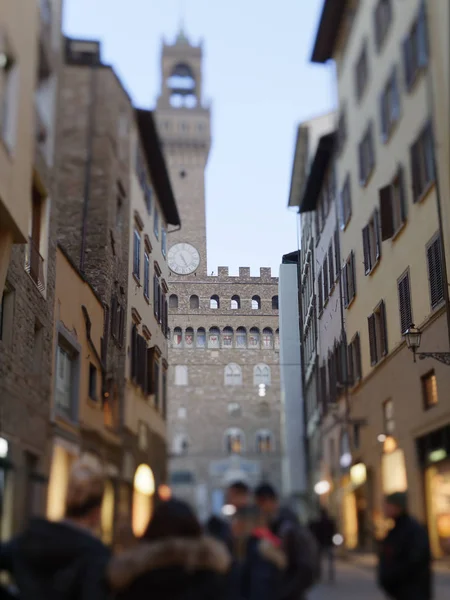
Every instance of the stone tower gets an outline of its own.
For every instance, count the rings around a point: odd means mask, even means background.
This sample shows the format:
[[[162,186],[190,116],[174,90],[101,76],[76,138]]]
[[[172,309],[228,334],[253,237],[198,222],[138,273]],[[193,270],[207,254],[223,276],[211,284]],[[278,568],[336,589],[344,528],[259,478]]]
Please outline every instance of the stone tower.
[[[235,479],[246,480],[252,486],[265,479],[281,487],[282,453],[280,434],[280,390],[278,312],[278,278],[272,277],[270,269],[261,267],[259,277],[252,277],[248,267],[240,267],[238,276],[230,276],[227,267],[219,267],[217,276],[207,275],[205,196],[204,176],[210,147],[210,112],[202,98],[202,47],[192,45],[181,32],[173,45],[164,44],[162,51],[162,89],[157,105],[157,122],[182,220],[182,229],[168,235],[168,260],[171,271],[169,279],[169,315],[170,337],[168,388],[170,463],[170,481],[175,494],[192,503],[202,519],[222,508],[224,488]]]

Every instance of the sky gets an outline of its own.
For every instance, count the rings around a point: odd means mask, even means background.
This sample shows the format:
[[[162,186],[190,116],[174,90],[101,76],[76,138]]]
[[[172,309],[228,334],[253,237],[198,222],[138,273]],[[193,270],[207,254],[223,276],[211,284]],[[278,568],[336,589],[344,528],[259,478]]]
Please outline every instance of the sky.
[[[69,35],[102,40],[102,60],[113,65],[135,104],[140,107],[153,108],[161,86],[160,59],[162,39],[173,43],[181,22],[192,43],[204,42],[204,99],[212,102],[212,148],[206,174],[206,191],[208,246],[208,272],[216,271],[218,266],[230,266],[230,274],[237,274],[238,266],[249,266],[256,276],[260,267],[269,266],[276,275],[283,255],[297,249],[297,219],[295,213],[287,208],[297,124],[332,109],[334,95],[331,72],[327,66],[309,64],[309,60],[322,6],[323,0],[234,0],[126,0],[65,0],[64,31]]]

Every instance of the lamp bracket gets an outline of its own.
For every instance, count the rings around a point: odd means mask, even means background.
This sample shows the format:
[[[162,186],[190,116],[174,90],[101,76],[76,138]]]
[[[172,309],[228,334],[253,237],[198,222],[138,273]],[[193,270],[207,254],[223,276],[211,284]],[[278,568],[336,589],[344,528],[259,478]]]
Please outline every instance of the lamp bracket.
[[[448,366],[450,366],[450,353],[448,352],[415,352],[416,356],[421,360],[423,360],[427,358],[432,358]]]

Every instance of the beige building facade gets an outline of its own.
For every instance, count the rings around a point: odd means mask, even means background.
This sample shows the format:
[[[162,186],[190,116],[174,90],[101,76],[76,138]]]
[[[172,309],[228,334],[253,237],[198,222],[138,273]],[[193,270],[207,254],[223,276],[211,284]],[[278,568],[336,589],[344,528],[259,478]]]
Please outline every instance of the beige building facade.
[[[270,480],[281,490],[280,388],[278,349],[278,279],[267,269],[261,269],[258,277],[251,276],[249,268],[241,268],[238,276],[230,276],[228,268],[219,266],[217,275],[208,276],[206,251],[205,172],[210,146],[210,112],[202,97],[202,48],[191,44],[181,32],[174,45],[164,44],[162,52],[162,90],[157,105],[157,120],[172,183],[180,207],[182,229],[168,235],[170,349],[168,374],[169,438],[171,446],[170,481],[175,494],[185,498],[195,506],[201,519],[206,519],[212,511],[220,513],[224,500],[224,489],[232,480],[243,479],[254,485],[263,479]]]
[[[446,17],[436,3],[415,1],[401,4],[387,0],[366,2],[325,2],[313,53],[312,62],[323,63],[333,58],[335,63],[340,113],[337,122],[336,167],[339,201],[340,240],[345,306],[345,318],[352,417],[367,424],[352,435],[352,460],[346,485],[340,487],[342,518],[348,547],[370,547],[371,532],[381,536],[385,526],[382,514],[382,495],[394,491],[408,491],[411,512],[428,523],[434,556],[448,554],[450,507],[445,500],[450,480],[449,445],[450,406],[447,392],[450,382],[450,371],[442,355],[415,362],[404,337],[413,323],[423,332],[420,352],[449,352],[447,276],[445,266],[448,226],[439,213],[448,214],[448,140],[440,121],[445,102],[438,92],[449,74],[441,69],[448,59],[448,40],[441,31]]]

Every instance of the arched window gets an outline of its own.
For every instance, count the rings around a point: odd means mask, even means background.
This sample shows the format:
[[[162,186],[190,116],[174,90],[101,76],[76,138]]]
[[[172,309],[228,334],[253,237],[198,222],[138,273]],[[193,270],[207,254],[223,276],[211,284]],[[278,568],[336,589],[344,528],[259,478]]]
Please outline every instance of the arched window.
[[[175,380],[174,378],[175,385],[180,386],[184,386],[188,385],[188,367],[184,365],[176,365],[175,368]]]
[[[265,364],[261,363],[254,367],[254,385],[258,385],[262,384],[266,385],[270,385],[271,381],[271,371],[269,366]]]
[[[266,429],[262,429],[257,432],[256,437],[256,450],[258,454],[265,454],[270,453],[274,451],[274,439],[273,435],[271,431]]]
[[[242,385],[242,369],[238,364],[234,363],[230,363],[225,367],[224,372],[224,381],[225,385],[229,386]]]
[[[234,310],[240,309],[240,298],[238,295],[234,295],[231,300],[231,309]]]
[[[233,329],[230,327],[225,327],[222,332],[222,347],[225,348],[232,348],[233,346]]]
[[[194,295],[190,296],[190,309],[199,309],[199,298],[197,295]]]
[[[178,348],[182,346],[182,330],[180,327],[176,327],[173,331],[173,346],[174,348]]]
[[[206,346],[206,332],[204,328],[198,328],[197,332],[196,345],[197,348],[205,348]]]
[[[217,327],[213,327],[209,329],[208,342],[208,348],[217,349],[220,347],[220,331]]]
[[[237,402],[230,402],[228,405],[228,414],[233,417],[237,417],[241,416],[242,412],[240,404]]]
[[[187,327],[185,331],[184,344],[186,348],[193,348],[194,346],[194,329],[190,327]]]
[[[278,310],[279,308],[279,302],[278,295],[272,297],[272,309],[274,310]]]
[[[240,454],[245,451],[245,437],[243,431],[237,428],[231,428],[227,430],[225,436],[225,440],[226,450],[228,454]]]
[[[273,347],[273,332],[271,328],[265,328],[263,331],[263,335],[262,340],[264,349],[272,349]]]
[[[260,310],[261,308],[261,298],[257,295],[256,295],[252,297],[252,310]]]
[[[174,436],[172,448],[174,454],[179,456],[187,454],[189,449],[189,440],[187,434],[179,433]]]
[[[174,309],[178,309],[178,296],[174,294],[171,294],[169,298],[169,308]]]
[[[280,349],[280,338],[279,329],[276,329],[275,336],[275,349],[278,350]]]
[[[249,338],[249,345],[248,343],[249,348],[253,348],[253,349],[261,347],[260,346],[260,333],[258,328],[252,328],[250,329]]]
[[[236,348],[246,348],[247,346],[247,333],[245,328],[243,327],[238,327],[236,331]]]
[[[210,308],[215,310],[220,308],[220,301],[218,296],[217,295],[213,295],[210,299]]]

